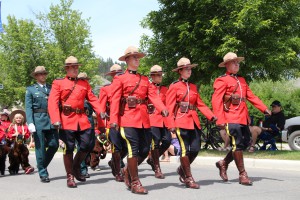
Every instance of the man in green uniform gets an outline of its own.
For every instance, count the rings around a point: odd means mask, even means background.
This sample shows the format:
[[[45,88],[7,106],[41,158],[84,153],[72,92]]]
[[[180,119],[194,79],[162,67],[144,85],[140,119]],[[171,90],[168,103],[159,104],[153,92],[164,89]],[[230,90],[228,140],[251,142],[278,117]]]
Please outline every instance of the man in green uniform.
[[[33,134],[35,143],[35,149],[37,165],[38,170],[41,182],[45,183],[50,182],[49,176],[47,168],[57,150],[59,145],[58,140],[58,134],[50,122],[50,118],[48,112],[48,97],[51,89],[50,85],[46,84],[47,72],[44,66],[37,66],[32,74],[32,75],[36,80],[37,82],[26,89],[25,99],[26,115],[29,131]]]

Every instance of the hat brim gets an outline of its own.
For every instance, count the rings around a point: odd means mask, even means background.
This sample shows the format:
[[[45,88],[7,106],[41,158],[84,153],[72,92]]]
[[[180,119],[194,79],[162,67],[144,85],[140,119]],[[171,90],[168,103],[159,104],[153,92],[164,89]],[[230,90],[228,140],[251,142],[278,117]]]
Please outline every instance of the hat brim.
[[[198,66],[198,64],[190,64],[186,65],[180,66],[172,70],[174,72],[176,72],[181,69],[191,67],[192,68],[196,68],[194,67]]]
[[[163,74],[166,72],[160,71],[153,71],[155,72],[150,72],[150,75]]]
[[[105,76],[111,76],[116,74],[119,73],[123,72],[123,70],[114,70],[116,71],[111,71],[105,74]]]
[[[146,54],[139,52],[134,52],[136,53],[132,53],[124,55],[119,58],[119,61],[125,61],[127,57],[134,55],[139,57],[137,58],[142,58],[146,56]]]
[[[33,72],[32,71],[31,76],[34,77],[38,74],[45,74],[43,73],[48,74],[48,72],[44,70],[42,71]]]
[[[24,123],[26,123],[26,115],[24,111],[22,110],[14,110],[9,116],[10,121],[12,122],[16,114],[21,114],[24,118]]]
[[[244,57],[236,57],[238,58],[230,59],[228,60],[223,62],[218,65],[220,67],[225,67],[225,64],[229,62],[233,61],[237,60],[236,61],[240,62],[244,60]]]
[[[73,63],[71,64],[66,64],[62,67],[73,66],[82,66],[82,64],[77,63]]]

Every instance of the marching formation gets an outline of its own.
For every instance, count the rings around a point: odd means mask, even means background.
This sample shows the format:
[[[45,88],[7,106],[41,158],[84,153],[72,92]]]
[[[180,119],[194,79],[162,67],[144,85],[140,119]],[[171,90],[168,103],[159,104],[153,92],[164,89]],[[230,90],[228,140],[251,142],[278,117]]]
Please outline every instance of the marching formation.
[[[128,190],[137,194],[147,194],[148,190],[142,185],[138,173],[138,166],[145,161],[149,164],[154,173],[155,178],[160,179],[166,178],[161,169],[159,159],[168,149],[171,143],[171,134],[177,138],[181,149],[178,153],[180,157],[180,166],[176,169],[180,180],[187,188],[200,189],[191,172],[191,165],[198,155],[201,144],[201,127],[198,114],[199,110],[209,121],[213,122],[230,137],[232,148],[225,158],[215,164],[223,181],[228,181],[227,170],[230,163],[234,160],[239,173],[239,183],[245,185],[253,185],[246,172],[243,159],[243,151],[247,148],[250,141],[250,133],[249,128],[250,120],[246,102],[248,101],[263,113],[270,115],[272,114],[259,98],[252,93],[244,78],[238,75],[239,63],[245,59],[229,51],[218,66],[227,68],[225,74],[216,79],[213,86],[214,90],[212,98],[212,110],[203,102],[197,86],[189,81],[193,69],[198,64],[192,64],[188,58],[180,58],[172,71],[178,74],[178,78],[168,87],[161,85],[164,72],[162,67],[158,65],[151,66],[149,78],[138,73],[140,59],[146,55],[131,45],[118,60],[126,62],[127,68],[124,72],[121,67],[115,63],[105,75],[113,77],[112,83],[101,87],[98,99],[93,93],[87,74],[83,72],[79,73],[80,65],[76,57],[71,56],[66,59],[63,67],[66,73],[65,77],[54,80],[51,85],[46,83],[47,72],[44,66],[37,66],[31,76],[36,79],[36,83],[26,88],[25,103],[25,112],[21,110],[16,110],[11,113],[6,109],[1,113],[0,136],[0,171],[3,176],[5,172],[5,161],[8,154],[9,161],[9,171],[11,175],[19,173],[19,165],[28,175],[34,171],[28,160],[29,151],[24,142],[32,135],[34,139],[37,168],[41,182],[46,183],[51,181],[47,168],[60,145],[63,146],[63,161],[66,173],[67,188],[77,188],[76,180],[84,183],[89,176],[87,169],[87,162],[95,170],[100,160],[104,158],[109,147],[112,155],[108,164],[111,168],[114,179],[118,182],[124,182]]]

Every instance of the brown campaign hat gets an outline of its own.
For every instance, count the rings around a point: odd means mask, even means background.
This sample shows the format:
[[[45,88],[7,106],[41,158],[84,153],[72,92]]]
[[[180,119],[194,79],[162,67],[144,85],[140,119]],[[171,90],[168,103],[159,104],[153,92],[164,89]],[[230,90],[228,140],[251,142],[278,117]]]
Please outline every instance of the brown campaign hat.
[[[69,66],[80,66],[83,65],[78,63],[78,59],[77,58],[73,56],[69,56],[65,61],[65,63],[64,67]]]
[[[190,60],[188,58],[182,57],[177,63],[177,68],[173,69],[172,71],[176,72],[177,71],[180,69],[186,68],[189,67],[193,68],[199,65],[197,64],[191,64]]]
[[[9,117],[10,121],[12,122],[16,114],[21,114],[24,118],[24,124],[26,121],[26,115],[24,111],[22,110],[16,110],[12,111],[12,112]]]
[[[137,48],[133,46],[130,46],[125,50],[124,55],[119,58],[120,61],[125,61],[125,59],[129,56],[134,55],[138,57],[138,58],[142,58],[147,54],[145,54],[141,52],[139,52]]]
[[[222,62],[217,66],[221,67],[225,67],[225,64],[231,61],[237,60],[236,61],[240,62],[244,60],[244,57],[238,57],[237,54],[236,54],[232,52],[228,52],[223,58],[223,62]]]
[[[47,74],[48,74],[48,73],[45,68],[44,66],[37,66],[34,71],[34,72],[31,73],[31,76],[35,77],[35,75],[40,74],[45,74],[43,73]]]
[[[155,65],[151,67],[150,71],[150,75],[157,74],[162,74],[163,73],[162,68],[162,67],[158,65]]]
[[[120,65],[116,64],[112,65],[110,68],[110,72],[106,73],[105,76],[111,75],[110,76],[117,73],[122,72],[122,67]]]
[[[9,116],[10,115],[10,111],[9,113],[8,109],[2,109],[4,110],[0,112],[0,115],[4,115]]]

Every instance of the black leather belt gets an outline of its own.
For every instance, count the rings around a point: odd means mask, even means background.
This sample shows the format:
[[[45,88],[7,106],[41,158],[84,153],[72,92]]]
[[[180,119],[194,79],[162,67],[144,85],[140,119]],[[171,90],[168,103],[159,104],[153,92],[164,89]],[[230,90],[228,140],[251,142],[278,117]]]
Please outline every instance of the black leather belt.
[[[48,111],[48,109],[33,109],[33,112],[36,113],[47,113]]]

